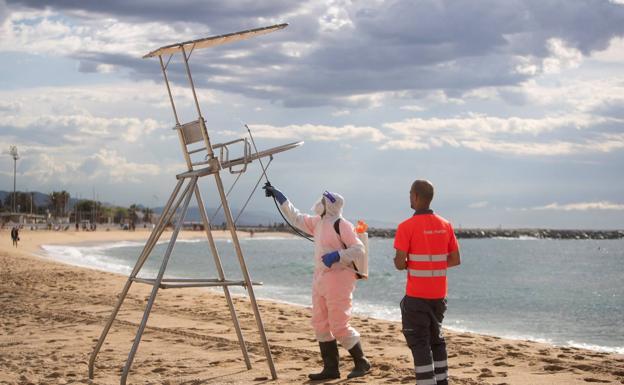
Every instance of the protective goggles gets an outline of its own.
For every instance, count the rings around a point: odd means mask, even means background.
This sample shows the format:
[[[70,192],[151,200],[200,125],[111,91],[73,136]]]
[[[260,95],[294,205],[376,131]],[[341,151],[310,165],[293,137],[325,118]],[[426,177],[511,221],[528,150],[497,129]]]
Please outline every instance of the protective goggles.
[[[326,191],[323,194],[323,196],[333,203],[337,202],[336,201],[336,199],[330,192]]]

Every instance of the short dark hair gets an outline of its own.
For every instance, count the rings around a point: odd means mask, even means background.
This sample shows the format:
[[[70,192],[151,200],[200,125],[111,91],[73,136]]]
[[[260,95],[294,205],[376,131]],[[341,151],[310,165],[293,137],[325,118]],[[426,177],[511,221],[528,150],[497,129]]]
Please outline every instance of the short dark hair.
[[[434,196],[434,187],[429,181],[425,180],[416,180],[411,187],[411,192],[413,192],[427,202],[431,202]]]

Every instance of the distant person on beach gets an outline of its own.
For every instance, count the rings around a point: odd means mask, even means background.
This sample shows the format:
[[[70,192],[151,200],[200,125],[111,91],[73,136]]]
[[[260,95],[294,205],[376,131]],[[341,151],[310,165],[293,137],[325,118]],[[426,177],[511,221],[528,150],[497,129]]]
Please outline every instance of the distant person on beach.
[[[350,267],[352,263],[364,257],[364,246],[355,233],[353,225],[341,216],[345,200],[338,194],[326,191],[312,208],[316,215],[303,214],[288,201],[284,194],[268,183],[265,187],[267,196],[273,196],[279,202],[282,212],[294,226],[314,237],[314,254],[315,268],[313,276],[312,301],[312,324],[318,341],[323,362],[323,370],[319,373],[308,375],[314,381],[340,378],[339,367],[339,355],[337,341],[348,350],[354,361],[354,368],[346,378],[360,377],[369,372],[371,365],[364,355],[360,342],[360,334],[349,324],[352,307],[352,293],[355,287],[356,274]]]
[[[11,231],[11,235],[13,246],[17,247],[18,246],[19,236],[19,230],[17,226],[14,226]]]
[[[407,270],[406,294],[400,303],[403,333],[413,356],[417,385],[448,385],[448,367],[446,346],[441,327],[447,304],[447,269],[460,264],[459,247],[451,224],[443,218],[433,213],[429,207],[434,195],[433,185],[427,180],[417,180],[411,185],[410,196],[411,208],[415,210],[413,216],[398,225],[394,242],[396,253],[394,260],[395,267],[399,270]]]

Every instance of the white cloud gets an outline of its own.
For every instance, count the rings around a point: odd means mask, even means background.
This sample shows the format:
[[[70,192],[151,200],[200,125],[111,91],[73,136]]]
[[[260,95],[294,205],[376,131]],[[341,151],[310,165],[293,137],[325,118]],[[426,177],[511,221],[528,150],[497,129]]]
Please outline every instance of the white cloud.
[[[429,149],[430,145],[425,142],[419,142],[415,140],[388,140],[379,147],[382,150],[418,150]]]
[[[97,108],[97,111],[106,111],[119,106],[127,106],[131,104],[139,108],[164,108],[170,111],[170,102],[164,84],[149,81],[137,82],[120,81],[112,84],[93,84],[86,86],[37,87],[12,90],[0,90],[0,114],[4,111],[18,110],[22,107],[28,105],[28,114],[52,112],[56,113],[69,110],[83,111]],[[184,104],[190,104],[194,101],[192,91],[187,87],[172,87],[173,98],[177,105]],[[218,99],[213,91],[197,87],[196,91],[202,104],[215,103]]]
[[[89,52],[127,54],[139,58],[161,43],[166,44],[172,41],[183,41],[188,39],[189,29],[202,26],[187,23],[184,30],[178,30],[170,25],[156,22],[149,23],[126,23],[113,18],[88,18],[88,23],[80,23],[80,19],[69,20],[54,12],[49,11],[17,12],[12,12],[5,21],[0,30],[0,51],[24,52],[57,56],[67,56],[80,52]],[[106,70],[111,68],[100,68]]]
[[[34,156],[29,168],[21,174],[27,178],[42,184],[50,182],[54,182],[60,185],[70,183],[74,179],[82,176],[77,173],[78,161],[67,159],[65,155],[48,152],[40,152]],[[29,148],[25,151],[29,152]]]
[[[16,112],[22,109],[22,103],[19,102],[6,100],[7,101],[0,100],[0,113],[5,112]]]
[[[530,210],[544,210],[567,211],[576,211],[599,210],[624,210],[624,204],[614,203],[607,201],[599,201],[595,202],[585,202],[564,204],[560,204],[556,202],[543,206],[534,207]]]
[[[91,175],[90,179],[96,178],[100,175],[104,175],[115,183],[127,181],[137,183],[141,182],[140,176],[152,176],[159,175],[160,171],[159,166],[154,164],[129,162],[125,157],[120,155],[114,150],[102,149],[88,159],[95,161],[98,167],[97,172]],[[83,162],[82,166],[86,165]]]
[[[565,41],[555,38],[551,38],[546,43],[550,56],[544,59],[542,65],[544,73],[559,73],[563,69],[575,68],[579,66],[582,60],[583,55],[580,51],[567,45]]]
[[[488,206],[489,204],[489,202],[485,201],[480,201],[468,205],[469,208],[484,208]]]
[[[126,157],[120,155],[116,150],[102,149],[90,156],[84,157],[80,154],[68,152],[66,148],[50,149],[24,146],[24,153],[29,155],[23,159],[24,163],[19,166],[24,169],[19,173],[32,183],[37,184],[53,183],[59,185],[76,183],[78,181],[96,181],[100,183],[118,183],[123,182],[140,183],[143,177],[148,176],[160,175],[161,171],[160,167],[154,164],[128,161]]]
[[[350,110],[346,110],[342,109],[344,110],[340,110],[332,112],[332,116],[337,116],[335,117],[342,116],[350,115]]]
[[[526,134],[537,135],[542,133],[556,130],[563,127],[582,128],[608,120],[603,118],[577,114],[556,116],[548,116],[541,118],[528,118],[512,117],[504,118],[479,114],[470,114],[465,117],[437,118],[415,118],[383,124],[397,134],[407,135],[420,135],[433,134],[438,135],[448,133],[455,134],[459,133],[463,137],[478,137],[484,134]]]
[[[345,6],[348,2],[340,1],[330,1],[325,13],[319,17],[319,23],[322,32],[339,33],[341,29],[347,28],[352,29],[354,25]]]
[[[22,116],[9,115],[3,117],[3,125],[14,127],[27,132],[36,133],[43,129],[49,132],[58,129],[58,137],[63,137],[72,142],[78,144],[89,142],[94,140],[107,139],[111,140],[118,137],[122,137],[126,141],[130,143],[136,142],[142,136],[150,133],[163,125],[152,119],[124,118],[106,118],[87,115],[54,115]]]
[[[621,64],[624,59],[624,37],[614,37],[611,41],[607,49],[600,51],[595,52],[591,55],[590,60],[592,59],[601,62]],[[621,4],[624,4],[624,0],[621,0]]]
[[[425,110],[425,108],[419,105],[403,105],[405,106],[401,106],[400,109],[409,111],[420,112]]]
[[[150,82],[121,82],[115,84],[62,87],[41,87],[12,90],[0,90],[0,126],[13,128],[13,134],[29,141],[36,140],[43,140],[42,134],[50,134],[54,131],[56,145],[60,145],[63,138],[75,144],[92,142],[103,139],[128,143],[136,143],[153,134],[156,130],[169,132],[173,124],[170,105],[164,85]],[[179,114],[185,106],[192,107],[193,96],[190,90],[174,86],[173,91]],[[217,100],[213,92],[201,88],[198,92],[202,104],[211,103]],[[165,116],[163,120],[151,118]]]
[[[541,118],[524,118],[514,117],[504,118],[473,114],[463,117],[441,118],[416,118],[384,124],[384,127],[391,129],[387,139],[378,147],[382,150],[396,149],[411,150],[445,146],[462,147],[474,150],[519,155],[541,155],[548,156],[592,152],[608,152],[624,148],[624,134],[596,134],[583,136],[578,134],[582,129],[603,123],[609,122],[621,124],[619,120],[583,114],[548,116]],[[543,137],[555,131],[574,129],[576,141],[548,138]],[[567,138],[573,135],[563,135]]]
[[[258,124],[250,125],[255,137],[269,138],[274,139],[304,139],[316,141],[333,141],[353,139],[358,139],[373,142],[379,142],[387,138],[379,129],[367,126],[359,126],[347,125],[338,127],[336,126],[305,124],[301,125],[275,126]],[[222,134],[227,133],[222,130]]]

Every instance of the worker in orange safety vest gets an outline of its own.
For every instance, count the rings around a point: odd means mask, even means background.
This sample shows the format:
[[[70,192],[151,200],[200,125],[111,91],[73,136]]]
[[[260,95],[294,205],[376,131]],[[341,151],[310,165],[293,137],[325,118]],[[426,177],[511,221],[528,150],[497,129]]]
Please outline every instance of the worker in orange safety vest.
[[[460,264],[459,247],[451,224],[443,218],[433,213],[430,206],[434,193],[433,185],[425,180],[415,180],[410,190],[410,198],[411,208],[415,210],[413,216],[400,224],[397,229],[394,244],[396,251],[394,263],[397,270],[407,270],[406,294],[401,302],[402,324],[404,336],[413,356],[417,385],[448,385],[448,368],[446,346],[441,327],[443,318],[447,307],[447,269]]]

